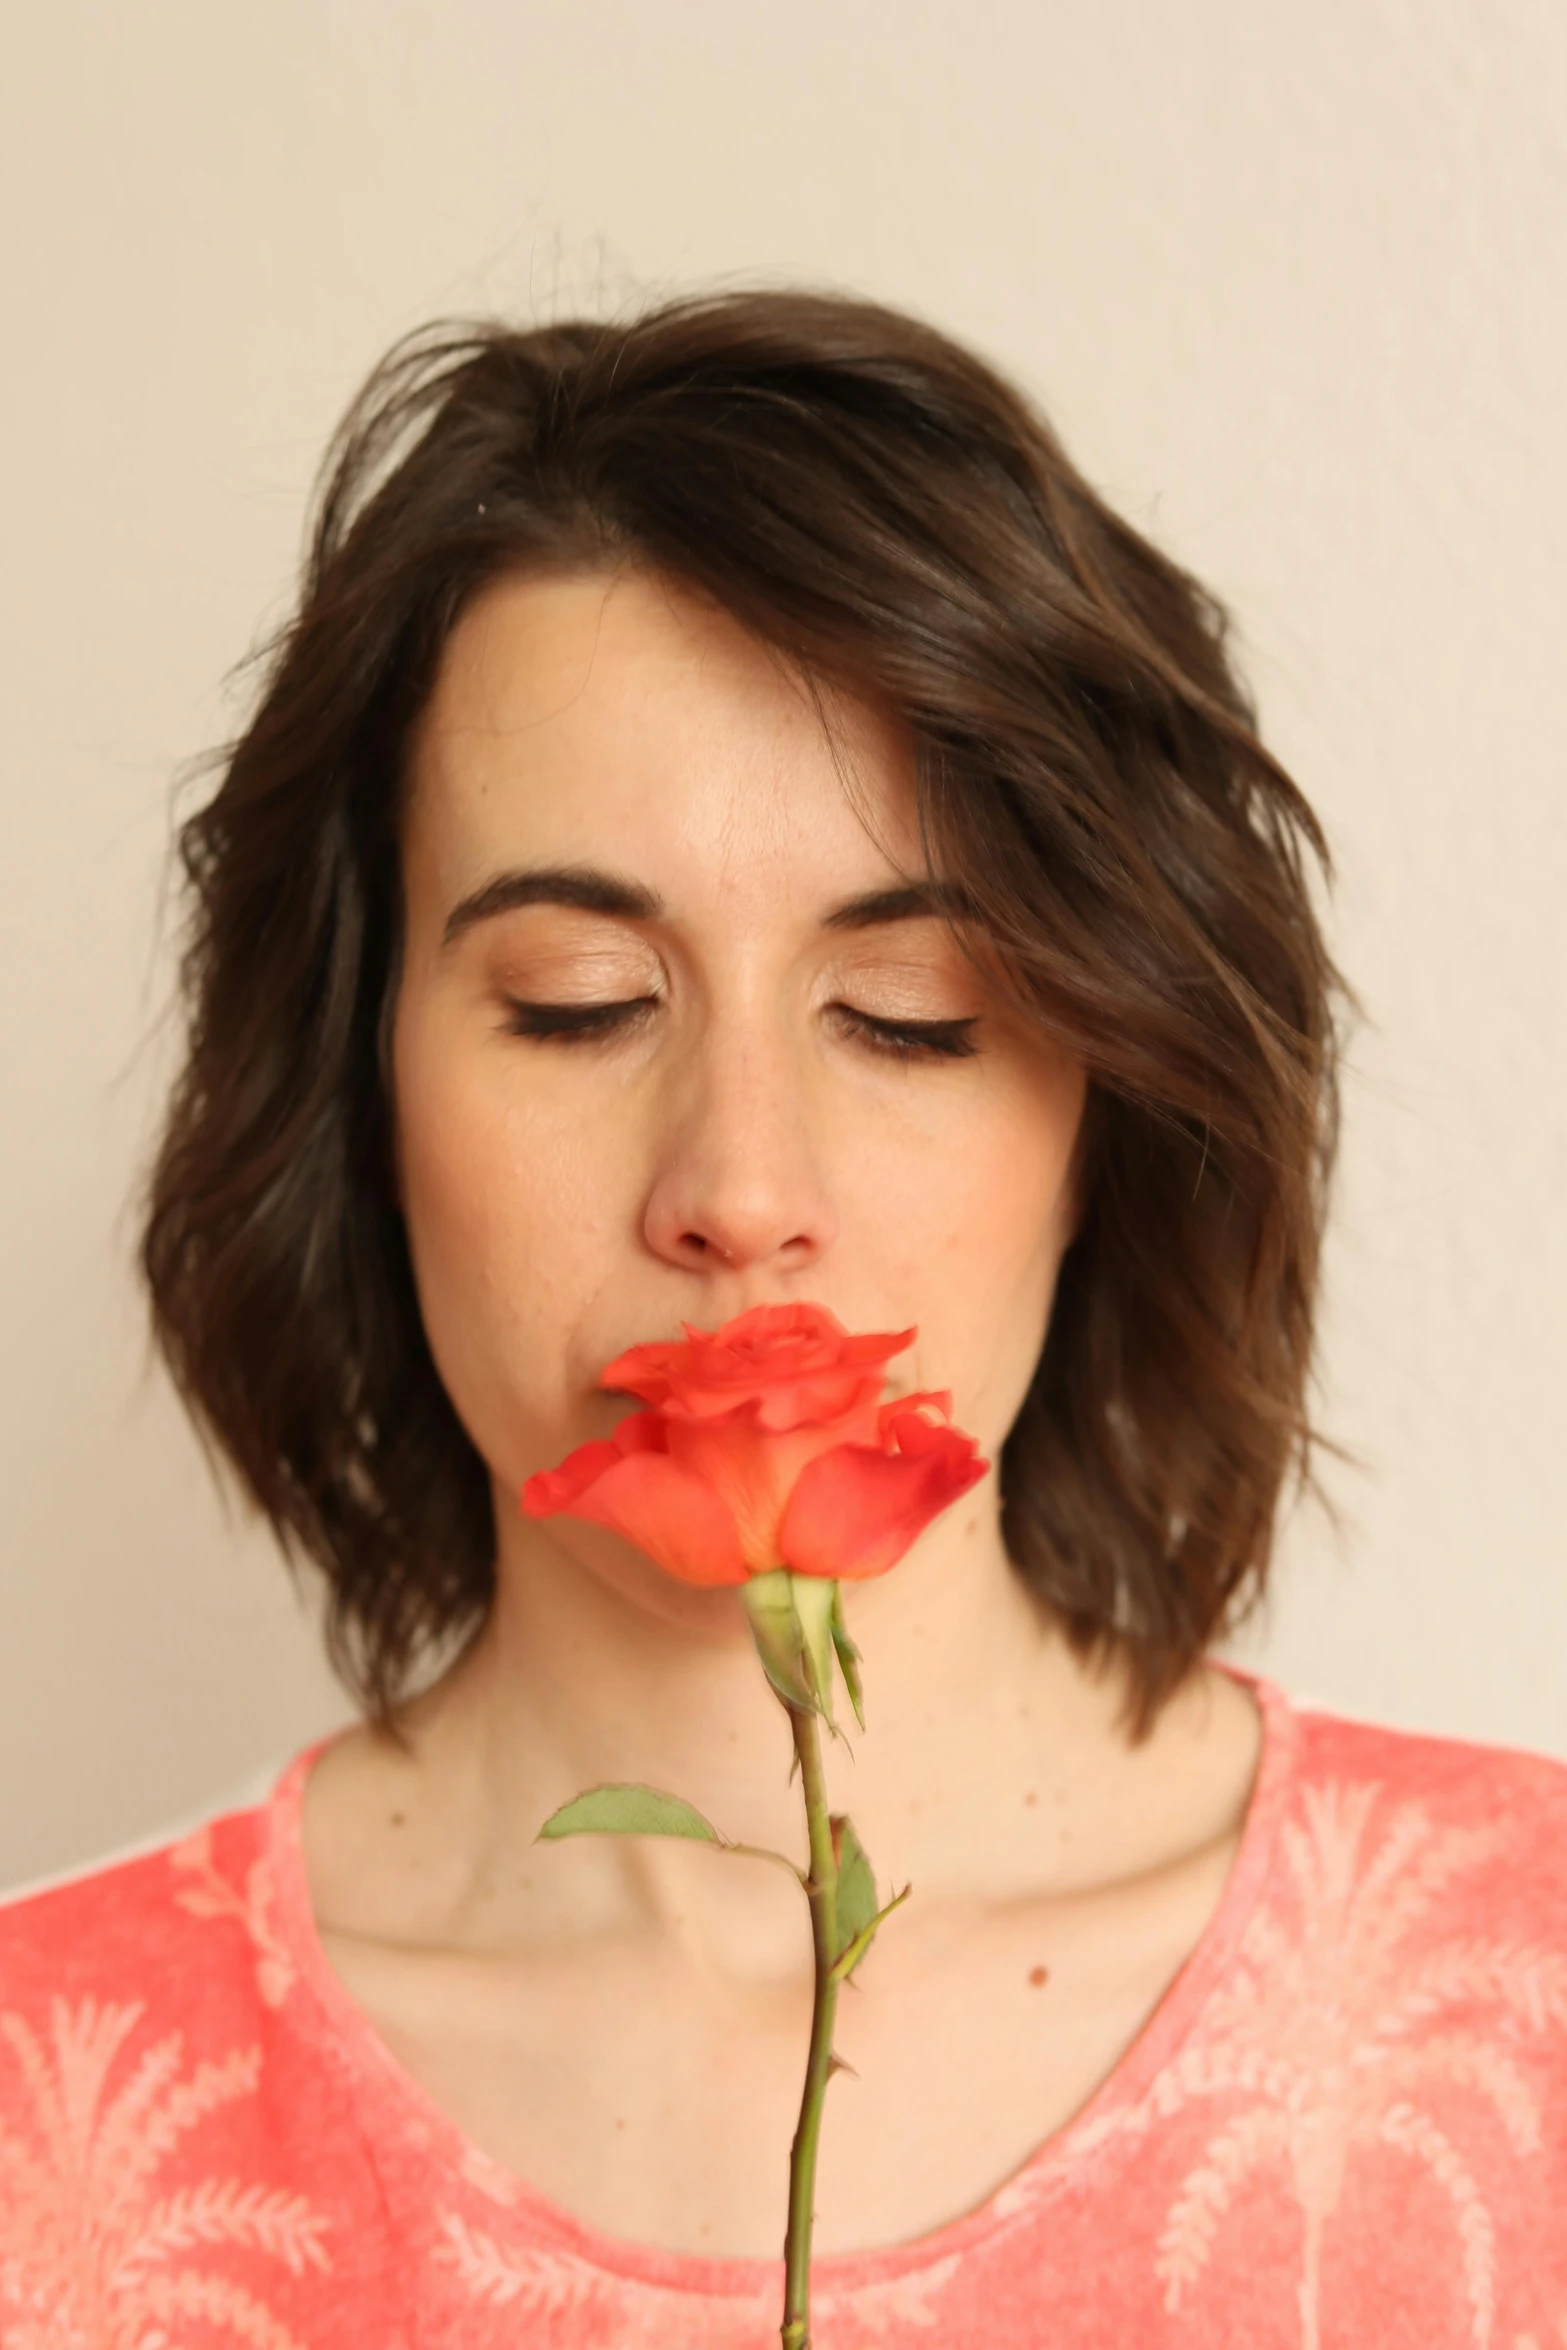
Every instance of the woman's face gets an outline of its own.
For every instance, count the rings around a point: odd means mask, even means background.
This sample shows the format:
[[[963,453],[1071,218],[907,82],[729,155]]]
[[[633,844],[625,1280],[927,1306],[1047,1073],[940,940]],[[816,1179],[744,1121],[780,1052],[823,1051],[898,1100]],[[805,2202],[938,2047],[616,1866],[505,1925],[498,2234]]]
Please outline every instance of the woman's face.
[[[497,1515],[517,1521],[516,1489],[581,1441],[607,1434],[629,1407],[595,1384],[618,1353],[765,1303],[819,1302],[853,1331],[919,1328],[916,1343],[890,1366],[888,1393],[950,1387],[955,1418],[994,1460],[1033,1375],[1071,1222],[1070,1175],[1086,1090],[1081,1067],[1025,1030],[930,913],[856,920],[853,905],[919,878],[911,747],[891,722],[839,703],[831,742],[800,680],[729,617],[657,576],[631,571],[500,583],[473,603],[453,633],[416,739],[402,842],[407,938],[392,1044],[399,1182],[423,1317],[442,1382],[497,1483]],[[938,1024],[932,1042],[972,1048],[898,1054],[874,1024]],[[561,1519],[548,1532],[596,1557],[613,1539]],[[878,838],[871,838],[844,789],[845,763]]]

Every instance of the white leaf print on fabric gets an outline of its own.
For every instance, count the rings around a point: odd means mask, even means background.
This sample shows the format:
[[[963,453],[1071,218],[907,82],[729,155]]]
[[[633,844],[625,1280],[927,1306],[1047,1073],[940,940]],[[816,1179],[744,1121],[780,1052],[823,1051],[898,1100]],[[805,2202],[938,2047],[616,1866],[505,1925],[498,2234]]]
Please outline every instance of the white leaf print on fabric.
[[[517,2253],[506,2253],[488,2233],[469,2224],[459,2213],[442,2212],[439,2223],[445,2241],[434,2254],[436,2261],[455,2269],[461,2283],[472,2297],[498,2307],[521,2301],[529,2311],[552,2315],[577,2306],[593,2292],[596,2271],[569,2255],[530,2250]]]
[[[812,2290],[821,2312],[840,2318],[845,2314],[870,2333],[879,2333],[894,2325],[928,2330],[941,2321],[936,2301],[962,2264],[961,2256],[954,2253],[906,2277],[890,2279],[842,2293]]]
[[[301,2350],[294,2337],[263,2300],[232,2279],[183,2263],[181,2255],[221,2246],[281,2264],[295,2275],[331,2266],[321,2238],[328,2223],[299,2196],[229,2180],[212,2180],[158,2194],[157,2176],[204,2118],[256,2090],[261,2052],[252,2046],[181,2075],[182,2037],[171,2033],[144,2050],[111,2096],[108,2080],[144,2013],[142,2004],[70,2006],[54,2000],[46,2044],[17,2012],[0,2012],[0,2039],[11,2053],[22,2094],[0,2096],[0,2112],[11,2118],[0,2130],[0,2344],[11,2350],[141,2350],[176,2341],[170,2323],[195,2318],[261,2350]]]
[[[434,2254],[475,2300],[540,2316],[582,2312],[595,2294],[606,2290],[617,2299],[624,2289],[619,2281],[569,2253],[504,2249],[488,2232],[449,2210],[439,2220],[443,2240]],[[833,2321],[835,2334],[845,2321],[873,2336],[892,2326],[932,2329],[940,2322],[936,2299],[961,2266],[960,2255],[951,2255],[912,2275],[836,2293],[818,2288],[812,2295],[822,2322]],[[646,2292],[645,2340],[662,2346],[670,2340],[670,2305],[690,2306],[692,2314],[678,2332],[682,2350],[693,2350],[697,2338],[734,2343],[736,2326],[756,2325],[758,2345],[776,2336],[776,2289],[750,2300],[738,2295],[709,2296],[649,2285]],[[616,2313],[622,2329],[638,2320],[623,2306]],[[629,2348],[633,2335],[620,2335]]]
[[[195,1880],[176,1889],[174,1899],[179,1907],[198,1917],[233,1919],[245,1931],[255,1952],[257,1987],[263,2002],[274,2009],[281,2006],[297,1976],[292,1956],[269,1922],[273,1893],[271,1865],[263,1855],[253,1862],[247,1873],[243,1892],[218,1872],[212,1856],[211,1826],[204,1826],[169,1850],[170,1866]]]
[[[624,2280],[569,2253],[504,2249],[488,2232],[448,2210],[438,2220],[444,2239],[432,2257],[452,2271],[469,2298],[525,2316],[568,2316],[586,2335],[593,2316],[613,2315],[615,2350],[735,2350],[742,2342],[762,2350],[776,2350],[781,2264],[778,2285],[754,2296],[692,2292],[651,2283],[629,2288]],[[591,2306],[602,2295],[598,2312]]]
[[[1525,2160],[1541,2148],[1539,2097],[1514,2056],[1517,2023],[1535,2031],[1567,2026],[1567,1952],[1460,1937],[1410,1951],[1410,1938],[1451,1883],[1504,1849],[1506,1827],[1436,1829],[1422,1803],[1398,1803],[1370,1841],[1378,1784],[1337,1782],[1306,1790],[1301,1820],[1286,1827],[1282,1841],[1291,1897],[1254,1914],[1236,1968],[1211,2001],[1198,2031],[1137,2105],[1099,2118],[1096,2141],[1123,2130],[1145,2131],[1198,2100],[1222,2101],[1230,2108],[1171,2201],[1155,2264],[1171,2312],[1193,2297],[1237,2188],[1265,2166],[1283,2172],[1302,2216],[1303,2250],[1298,2299],[1302,2350],[1319,2347],[1323,2234],[1339,2207],[1351,2156],[1416,2163],[1441,2191],[1451,2215],[1457,2268],[1473,2350],[1489,2350],[1496,2311],[1496,2233],[1492,2214],[1461,2148],[1419,2100],[1434,2088],[1465,2091],[1492,2111],[1515,2158]]]
[[[489,2201],[501,2207],[512,2207],[518,2199],[520,2180],[493,2158],[470,2144],[464,2147],[460,2166],[463,2178]]]

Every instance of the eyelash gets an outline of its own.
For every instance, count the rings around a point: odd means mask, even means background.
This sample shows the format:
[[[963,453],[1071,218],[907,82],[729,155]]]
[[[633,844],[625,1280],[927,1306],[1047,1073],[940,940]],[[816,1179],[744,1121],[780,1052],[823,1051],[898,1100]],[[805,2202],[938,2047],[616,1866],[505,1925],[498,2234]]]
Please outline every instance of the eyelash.
[[[627,1017],[651,1007],[657,998],[642,998],[616,1004],[585,1006],[536,1004],[508,998],[509,1032],[535,1040],[569,1044],[598,1038],[627,1024]],[[900,1023],[881,1021],[845,1005],[836,1007],[875,1051],[902,1061],[966,1058],[978,1051],[966,1033],[977,1024],[974,1018],[928,1023]]]

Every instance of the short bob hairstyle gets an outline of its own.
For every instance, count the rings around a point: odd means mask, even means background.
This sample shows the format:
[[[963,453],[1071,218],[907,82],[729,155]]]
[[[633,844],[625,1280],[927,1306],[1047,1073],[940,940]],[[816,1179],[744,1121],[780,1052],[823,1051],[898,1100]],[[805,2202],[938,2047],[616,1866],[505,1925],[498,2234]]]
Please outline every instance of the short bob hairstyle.
[[[287,1558],[322,1570],[333,1666],[379,1722],[482,1628],[493,1593],[495,1540],[490,1476],[440,1383],[424,1334],[391,1169],[388,1043],[402,951],[398,819],[411,734],[458,614],[497,577],[644,564],[715,600],[827,695],[848,693],[902,720],[913,740],[926,875],[959,887],[1023,1009],[1088,1067],[1086,1203],[1031,1386],[1000,1456],[1006,1550],[1082,1654],[1124,1659],[1137,1737],[1204,1650],[1262,1591],[1286,1481],[1314,1484],[1308,1402],[1323,1220],[1336,1136],[1339,981],[1312,905],[1329,857],[1314,813],[1259,739],[1216,600],[1103,504],[1023,397],[978,358],[908,315],[837,295],[755,290],[675,300],[618,323],[435,326],[399,344],[370,376],[327,453],[297,612],[269,650],[259,702],[210,799],[177,833],[187,903],[179,981],[189,1047],[147,1175],[139,1246],[155,1337],[196,1425],[272,1525]]]

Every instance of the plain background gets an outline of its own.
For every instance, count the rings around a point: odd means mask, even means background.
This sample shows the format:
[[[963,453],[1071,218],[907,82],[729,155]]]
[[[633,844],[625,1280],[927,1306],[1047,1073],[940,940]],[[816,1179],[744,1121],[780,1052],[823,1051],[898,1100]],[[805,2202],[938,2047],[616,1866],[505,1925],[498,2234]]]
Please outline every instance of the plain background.
[[[311,473],[345,399],[391,337],[437,312],[595,310],[717,279],[829,283],[917,308],[1020,375],[1100,489],[1231,602],[1269,736],[1325,816],[1341,865],[1331,935],[1371,1015],[1354,1046],[1325,1328],[1325,1419],[1364,1464],[1334,1477],[1345,1537],[1305,1514],[1288,1527],[1275,1606],[1238,1652],[1306,1695],[1385,1720],[1567,1753],[1567,1579],[1563,1573],[1563,745],[1567,732],[1562,563],[1567,484],[1567,14],[1556,0],[1109,0],[919,5],[916,0],[315,0],[55,0],[10,30],[0,126],[9,357],[0,379],[4,488],[3,921],[4,1572],[0,1582],[0,1883],[64,1869],[211,1806],[345,1714],[268,1536],[224,1504],[144,1340],[129,1205],[170,1071],[170,906],[160,906],[178,771],[239,723],[244,695],[222,681],[287,606]]]

